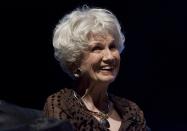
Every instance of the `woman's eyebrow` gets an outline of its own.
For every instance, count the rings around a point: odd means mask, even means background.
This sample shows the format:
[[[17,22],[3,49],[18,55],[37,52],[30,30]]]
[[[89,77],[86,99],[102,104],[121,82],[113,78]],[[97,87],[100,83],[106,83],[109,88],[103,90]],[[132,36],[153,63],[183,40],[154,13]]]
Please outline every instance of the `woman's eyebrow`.
[[[99,40],[94,40],[90,41],[89,46],[102,45],[103,41],[104,40],[97,39]],[[115,39],[111,39],[109,42],[109,44],[115,44]]]
[[[92,47],[93,47],[97,45],[101,45],[103,44],[99,41],[93,41],[88,45]]]

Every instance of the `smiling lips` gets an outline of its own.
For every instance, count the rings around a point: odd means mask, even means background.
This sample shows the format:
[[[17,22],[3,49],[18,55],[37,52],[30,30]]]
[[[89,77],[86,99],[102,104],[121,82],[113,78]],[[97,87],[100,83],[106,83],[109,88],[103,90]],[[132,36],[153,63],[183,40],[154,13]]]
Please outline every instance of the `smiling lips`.
[[[111,72],[116,68],[113,66],[103,66],[100,68],[100,71],[104,72],[102,71],[107,72]]]

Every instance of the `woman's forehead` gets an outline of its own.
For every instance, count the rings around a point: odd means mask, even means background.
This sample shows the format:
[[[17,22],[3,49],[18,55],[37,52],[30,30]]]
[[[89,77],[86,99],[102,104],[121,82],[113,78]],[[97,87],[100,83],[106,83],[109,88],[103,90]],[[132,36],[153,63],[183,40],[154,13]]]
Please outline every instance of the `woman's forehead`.
[[[97,41],[110,42],[114,41],[114,39],[113,35],[112,35],[108,33],[91,33],[89,37],[89,42]]]

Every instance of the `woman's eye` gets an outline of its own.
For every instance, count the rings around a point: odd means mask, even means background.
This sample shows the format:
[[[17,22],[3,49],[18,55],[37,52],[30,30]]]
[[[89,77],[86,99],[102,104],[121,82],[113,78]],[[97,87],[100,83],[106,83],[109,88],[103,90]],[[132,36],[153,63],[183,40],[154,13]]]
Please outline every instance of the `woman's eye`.
[[[116,45],[114,44],[113,44],[108,48],[112,49],[116,49]]]
[[[98,46],[94,47],[92,49],[93,52],[102,50],[102,48]]]

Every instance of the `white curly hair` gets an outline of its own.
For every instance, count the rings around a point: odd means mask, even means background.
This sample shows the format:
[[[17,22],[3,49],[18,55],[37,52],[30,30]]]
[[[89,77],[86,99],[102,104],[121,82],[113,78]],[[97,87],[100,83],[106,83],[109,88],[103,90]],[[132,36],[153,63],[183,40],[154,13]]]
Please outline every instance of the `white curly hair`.
[[[88,46],[89,36],[90,33],[98,34],[105,34],[109,33],[110,34],[114,37],[115,41],[115,43],[120,53],[121,53],[124,48],[124,43],[125,39],[124,35],[121,30],[121,26],[120,26],[119,22],[114,14],[108,10],[99,8],[90,8],[86,6],[82,7],[84,8],[79,8],[66,15],[60,20],[55,29],[54,32],[53,40],[54,52],[55,57],[59,62],[64,72],[65,72],[70,75],[69,76],[73,78],[74,77],[73,72],[79,67],[81,60],[83,52]]]

